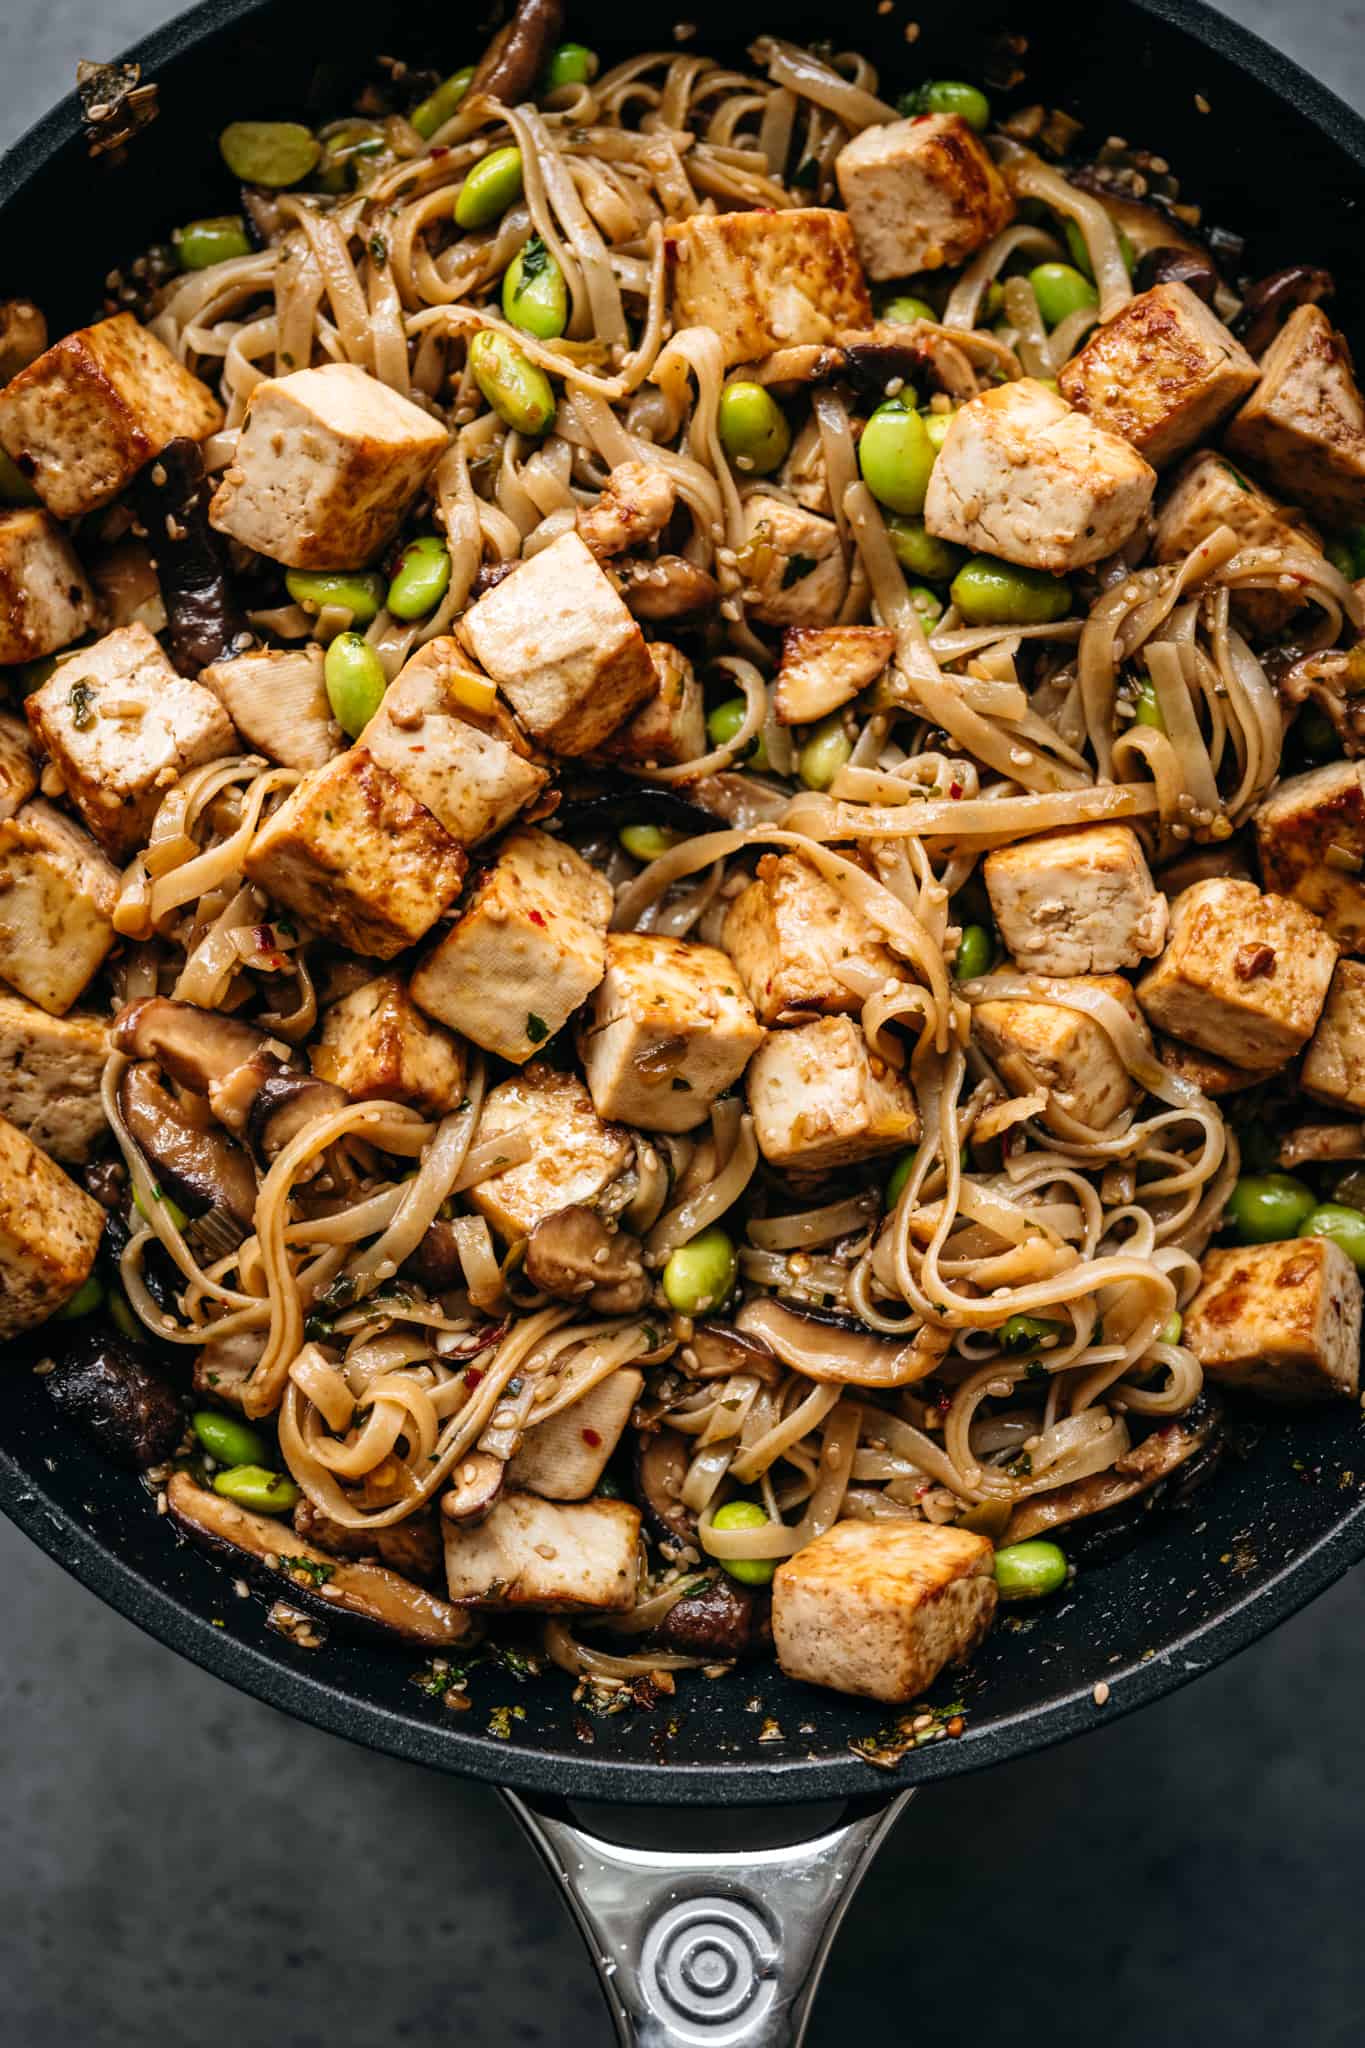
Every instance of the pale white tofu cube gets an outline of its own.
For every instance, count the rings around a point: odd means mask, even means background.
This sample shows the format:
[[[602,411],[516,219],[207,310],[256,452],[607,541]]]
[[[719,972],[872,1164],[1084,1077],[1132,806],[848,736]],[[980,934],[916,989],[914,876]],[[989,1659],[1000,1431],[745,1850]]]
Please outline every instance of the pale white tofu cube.
[[[1255,825],[1262,874],[1267,888],[1297,901],[1320,917],[1337,945],[1347,952],[1365,951],[1365,766],[1343,759],[1282,781],[1257,809]]]
[[[34,506],[0,510],[0,665],[16,664],[44,656],[64,648],[86,631],[95,616],[95,600],[81,564],[64,531],[47,512]]]
[[[1356,382],[1348,344],[1318,305],[1297,307],[1262,358],[1260,384],[1227,429],[1227,447],[1235,454],[1265,469],[1279,489],[1331,527],[1359,522],[1365,509],[1365,405]]]
[[[738,970],[762,1025],[805,1021],[812,1013],[860,1012],[863,999],[838,979],[839,965],[852,961],[887,979],[902,971],[866,916],[798,854],[765,854],[758,864],[757,877],[729,906],[722,932],[722,943]]]
[[[647,1130],[682,1132],[704,1122],[718,1096],[738,1078],[764,1036],[732,960],[718,948],[660,935],[622,932],[608,935],[606,970],[579,1035],[585,1075],[598,1113]]]
[[[957,408],[931,476],[923,515],[930,534],[1024,566],[1061,575],[1114,553],[1131,536],[1147,512],[1156,483],[1155,471],[1127,442],[1076,411],[1039,381],[1027,378],[990,389]]]
[[[1220,423],[1256,386],[1261,371],[1239,341],[1185,283],[1163,283],[1132,298],[1113,319],[1093,332],[1082,349],[1057,374],[1062,395],[1114,434],[1129,440],[1154,467],[1161,468],[1213,433]]]
[[[1341,958],[1337,963],[1326,1001],[1300,1071],[1300,1085],[1305,1092],[1326,1105],[1357,1116],[1365,1116],[1365,962]]]
[[[1167,928],[1167,900],[1155,886],[1137,835],[1125,824],[1087,826],[1034,837],[990,852],[982,867],[995,918],[1009,953],[1024,972],[1048,975],[1108,974],[1136,967],[1161,951]]]
[[[1182,1342],[1194,1352],[1211,1382],[1245,1389],[1272,1401],[1285,1402],[1355,1394],[1358,1389],[1362,1316],[1362,1283],[1350,1258],[1332,1240],[1310,1237],[1247,1247],[1216,1248],[1202,1260],[1202,1285],[1184,1311]]]
[[[1314,1031],[1328,993],[1338,949],[1315,916],[1287,897],[1261,893],[1253,883],[1236,879],[1210,879],[1183,890],[1172,907],[1170,937],[1163,955],[1137,985],[1137,996],[1149,1020],[1173,1036],[1249,1070],[1268,1071],[1294,1057]]]
[[[347,742],[333,715],[324,682],[323,648],[310,642],[294,649],[263,648],[204,667],[197,680],[217,697],[247,747],[286,767],[308,770],[325,765]]]
[[[773,702],[776,719],[786,725],[816,722],[851,701],[879,677],[895,652],[895,633],[881,626],[852,625],[824,627],[789,627],[784,633]]]
[[[479,1182],[468,1191],[468,1201],[508,1243],[527,1236],[542,1219],[568,1206],[593,1207],[631,1164],[634,1149],[628,1132],[602,1121],[580,1079],[536,1062],[493,1089],[486,1099],[477,1132],[479,1141],[517,1133],[531,1146],[529,1158]]]
[[[606,759],[648,771],[693,761],[708,752],[703,689],[687,656],[671,642],[655,641],[648,648],[657,679],[654,692],[635,713],[604,742],[601,752]]]
[[[106,1128],[100,1093],[103,1072],[110,1048],[106,1020],[86,1013],[55,1017],[21,997],[0,989],[0,1113],[42,1149],[63,1162],[84,1163]]]
[[[518,1064],[532,1058],[538,1047],[557,1032],[602,979],[606,958],[605,934],[613,903],[611,887],[572,847],[533,827],[510,834],[479,878],[457,921],[420,963],[412,979],[412,996],[426,1011],[487,1050]]]
[[[502,687],[521,721],[537,741],[562,756],[591,753],[656,689],[655,668],[638,624],[578,533],[566,533],[523,563],[475,603],[460,620],[460,634],[486,672]]]
[[[38,775],[29,728],[21,717],[0,713],[0,821],[11,817],[38,787]]]
[[[672,269],[674,329],[698,326],[719,337],[725,367],[756,360],[784,346],[831,341],[840,328],[870,324],[871,305],[849,215],[832,209],[812,207],[778,211],[752,210],[714,215],[698,212],[666,229],[666,249]]]
[[[641,1516],[637,1507],[615,1498],[563,1504],[520,1492],[504,1494],[485,1521],[472,1527],[443,1516],[449,1596],[454,1605],[499,1611],[608,1612],[628,1609],[635,1603]]]
[[[33,799],[0,826],[0,973],[8,983],[53,1016],[66,1013],[91,980],[115,941],[112,920],[120,889],[120,876],[93,839],[64,814],[40,799]]]
[[[463,1043],[418,1010],[401,975],[391,974],[373,978],[323,1010],[319,1035],[308,1051],[314,1072],[343,1089],[352,1099],[398,1099],[439,1118],[455,1108],[465,1093],[466,1059]]]
[[[546,1421],[528,1429],[508,1468],[508,1484],[552,1500],[577,1501],[591,1496],[619,1442],[644,1386],[644,1375],[624,1366],[609,1375],[579,1400]]]
[[[788,1676],[843,1692],[896,1703],[925,1692],[946,1664],[965,1661],[981,1643],[993,1619],[998,1599],[991,1540],[968,1530],[906,1518],[869,1522],[841,1521],[779,1565],[773,1579],[773,1643],[781,1667]]]
[[[449,439],[446,428],[412,402],[355,365],[332,363],[260,382],[252,392],[234,457],[210,503],[210,523],[250,549],[295,569],[347,569],[368,563],[385,547],[423,487]]]
[[[115,860],[124,861],[145,844],[162,800],[188,768],[238,752],[232,723],[213,693],[194,680],[179,675],[144,625],[122,627],[60,663],[50,678],[26,699],[25,709],[35,737],[57,768],[70,798],[90,830]]]
[[[836,177],[867,276],[879,281],[960,264],[1012,221],[1015,212],[1012,195],[983,143],[959,115],[924,114],[865,128],[846,144],[835,159]]]
[[[1203,448],[1187,458],[1164,489],[1157,507],[1153,558],[1162,563],[1181,560],[1221,525],[1230,528],[1243,546],[1319,551],[1317,538],[1297,511],[1276,501],[1220,452]],[[1273,636],[1306,601],[1296,589],[1233,590],[1233,607],[1257,636]]]
[[[0,1117],[0,1339],[9,1339],[46,1320],[75,1294],[91,1272],[104,1227],[105,1211],[14,1124]]]
[[[771,1031],[750,1064],[746,1084],[759,1147],[770,1165],[810,1176],[822,1175],[904,1147],[919,1138],[920,1120],[914,1095],[905,1077],[873,1052],[859,1025],[847,1016],[827,1017],[793,1029]]]
[[[1009,998],[972,1005],[972,1035],[1005,1082],[1021,1096],[1043,1088],[1050,1098],[1044,1121],[1050,1121],[1055,1110],[1090,1127],[1102,1128],[1136,1103],[1143,1091],[1130,1077],[1106,1030],[1085,1012],[1054,1003]],[[1078,992],[1091,990],[1118,1002],[1150,1052],[1151,1039],[1129,984],[1119,976],[1073,976],[1067,987]]]
[[[206,385],[183,366],[167,347],[126,312],[64,336],[0,390],[0,443],[32,483],[48,509],[62,519],[74,519],[101,507],[121,492],[142,467],[177,437],[201,441],[223,426],[223,410]]]
[[[828,626],[835,623],[848,590],[848,570],[834,521],[762,492],[755,492],[744,501],[745,543],[741,564],[746,580],[741,594],[743,603],[756,620],[774,626]]]
[[[466,857],[440,824],[359,746],[307,774],[256,835],[244,864],[246,877],[320,933],[354,952],[386,961],[420,939],[459,895],[467,864]]]
[[[665,470],[656,463],[629,461],[615,465],[597,499],[578,514],[578,531],[595,557],[605,559],[629,549],[640,547],[658,535],[669,522],[676,500],[676,486]]]

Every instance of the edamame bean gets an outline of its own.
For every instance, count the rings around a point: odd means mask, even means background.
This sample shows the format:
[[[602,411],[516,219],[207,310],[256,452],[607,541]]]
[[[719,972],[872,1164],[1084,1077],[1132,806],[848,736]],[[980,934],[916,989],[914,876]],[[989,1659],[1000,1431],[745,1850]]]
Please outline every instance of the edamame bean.
[[[1183,1331],[1183,1317],[1179,1311],[1173,1311],[1162,1325],[1157,1334],[1157,1341],[1167,1345],[1179,1344]]]
[[[835,715],[818,724],[798,754],[798,774],[807,787],[817,791],[828,789],[838,773],[851,756],[852,744],[839,717]]]
[[[726,745],[734,739],[748,715],[748,704],[744,697],[733,697],[714,707],[707,717],[707,734],[714,747]],[[740,763],[748,764],[760,769],[768,768],[769,762],[761,731],[736,759]]]
[[[568,292],[562,270],[539,236],[532,236],[514,258],[504,275],[501,293],[502,310],[510,323],[542,340],[555,339],[563,333],[568,317]]]
[[[780,467],[790,449],[791,433],[785,415],[765,387],[755,382],[742,380],[727,385],[721,394],[718,411],[718,430],[723,449],[733,465],[749,474],[766,475]]]
[[[770,1518],[760,1503],[742,1499],[729,1501],[716,1510],[711,1525],[719,1530],[739,1530],[767,1526]],[[748,1585],[766,1585],[773,1579],[778,1559],[721,1558],[717,1560],[728,1575],[740,1583]]]
[[[104,1289],[97,1275],[92,1272],[77,1291],[52,1319],[56,1321],[72,1321],[81,1319],[95,1312],[104,1301]]]
[[[474,66],[466,66],[450,76],[437,86],[431,95],[414,108],[409,117],[410,123],[424,139],[428,139],[454,115],[466,93],[474,75]]]
[[[1087,279],[1093,282],[1093,268],[1083,234],[1077,222],[1069,218],[1063,222],[1064,236],[1074,265]],[[1136,265],[1136,251],[1127,233],[1120,228],[1118,232],[1119,251],[1130,278]]]
[[[898,294],[884,303],[879,316],[883,321],[895,324],[908,324],[919,320],[938,321],[938,316],[928,302],[914,294]]]
[[[510,428],[530,438],[543,437],[553,422],[556,410],[555,394],[547,375],[504,335],[486,328],[475,335],[469,347],[469,362],[474,379],[485,399]]]
[[[1068,1568],[1066,1556],[1057,1545],[1046,1540],[1036,1539],[1004,1547],[995,1553],[994,1570],[1000,1598],[1007,1601],[1026,1601],[1045,1597],[1057,1591],[1067,1582]]]
[[[1228,1200],[1225,1220],[1233,1226],[1239,1239],[1245,1243],[1268,1243],[1298,1236],[1317,1205],[1313,1191],[1302,1181],[1290,1175],[1274,1172],[1261,1175],[1244,1176],[1237,1181]]]
[[[184,1232],[190,1220],[186,1211],[158,1187],[154,1187],[152,1191],[157,1205],[161,1208],[177,1230]],[[134,1191],[134,1206],[150,1224],[154,1220],[140,1194]]]
[[[1065,617],[1071,606],[1071,590],[1065,579],[1041,571],[1008,563],[981,554],[968,560],[953,579],[950,595],[967,624],[1017,625],[1053,622]]]
[[[952,578],[963,560],[963,550],[928,533],[921,519],[910,519],[894,516],[885,522],[889,538],[901,568],[911,575],[938,583],[946,583]]]
[[[454,218],[461,229],[472,230],[486,227],[501,217],[523,194],[523,177],[521,151],[515,146],[507,146],[495,150],[472,166],[455,199]]]
[[[1353,549],[1345,539],[1339,536],[1331,539],[1326,543],[1324,551],[1328,561],[1346,580],[1353,580],[1356,574],[1355,559]]]
[[[213,1481],[214,1490],[248,1511],[276,1515],[288,1512],[300,1499],[300,1489],[288,1476],[254,1463],[249,1463],[218,1471]]]
[[[240,121],[229,124],[220,134],[219,145],[224,162],[237,180],[280,190],[297,184],[315,168],[321,152],[317,138],[303,125],[289,122]]]
[[[191,271],[199,270],[225,260],[251,255],[252,247],[242,216],[225,215],[193,221],[173,231],[171,241],[182,268]]]
[[[39,495],[31,482],[23,473],[7,452],[0,448],[0,500],[8,505],[25,505],[40,503]]]
[[[448,587],[451,574],[451,561],[445,542],[438,536],[423,536],[414,540],[404,549],[389,585],[385,602],[389,613],[405,622],[426,616],[438,606]]]
[[[869,418],[858,444],[859,468],[865,483],[878,502],[901,516],[915,516],[922,511],[936,454],[923,417],[900,397],[880,405]]]
[[[581,43],[567,42],[558,47],[551,56],[545,73],[544,90],[547,94],[563,86],[588,83],[595,77],[599,68],[599,60],[595,52]]]
[[[926,82],[900,101],[900,110],[905,114],[921,114],[958,115],[978,133],[984,132],[990,125],[991,107],[986,95],[968,82],[955,80],[935,80]]]
[[[338,634],[327,648],[324,664],[324,683],[333,714],[348,737],[355,739],[378,710],[387,686],[385,671],[377,653],[357,632]]]
[[[1007,1319],[999,1332],[1002,1349],[1010,1353],[1021,1353],[1037,1349],[1050,1340],[1058,1339],[1066,1333],[1066,1325],[1055,1320],[1014,1313]]]
[[[631,857],[643,863],[648,863],[660,857],[678,844],[683,835],[655,824],[639,823],[622,827],[618,834],[619,843]]]
[[[264,1438],[242,1421],[216,1410],[202,1410],[194,1413],[191,1420],[193,1433],[208,1454],[225,1467],[265,1467],[270,1454]]]
[[[1044,324],[1050,329],[1081,308],[1098,306],[1098,295],[1094,284],[1074,266],[1055,262],[1037,265],[1029,274],[1029,281],[1032,286]]]
[[[1165,718],[1155,686],[1150,674],[1144,674],[1138,690],[1135,707],[1134,724],[1151,728],[1164,733],[1166,729]]]
[[[942,618],[945,607],[935,593],[926,586],[917,585],[908,587],[907,594],[927,632]]]
[[[1365,1212],[1330,1201],[1315,1207],[1302,1226],[1302,1235],[1328,1238],[1347,1254],[1357,1268],[1365,1269]]]
[[[905,1187],[914,1163],[915,1154],[913,1150],[905,1152],[901,1155],[887,1180],[885,1187],[885,1199],[888,1210],[894,1209]]]
[[[355,120],[334,129],[322,139],[322,154],[317,171],[317,182],[327,192],[339,195],[362,183],[361,173],[368,161],[386,155],[389,147],[383,131],[374,122]]]
[[[353,627],[365,627],[376,617],[384,598],[383,578],[375,573],[356,571],[318,571],[288,570],[285,577],[286,587],[291,598],[305,610],[314,615],[326,608],[349,609]]]
[[[995,955],[995,943],[993,935],[986,927],[979,924],[969,924],[963,929],[953,970],[956,979],[972,979],[989,973]]]
[[[936,456],[941,449],[951,428],[954,416],[954,409],[947,410],[926,410],[921,415],[930,444]]]
[[[663,1292],[670,1306],[682,1315],[699,1316],[718,1308],[727,1298],[734,1286],[738,1270],[737,1254],[730,1238],[720,1226],[713,1226],[670,1254],[664,1267],[662,1277]]]

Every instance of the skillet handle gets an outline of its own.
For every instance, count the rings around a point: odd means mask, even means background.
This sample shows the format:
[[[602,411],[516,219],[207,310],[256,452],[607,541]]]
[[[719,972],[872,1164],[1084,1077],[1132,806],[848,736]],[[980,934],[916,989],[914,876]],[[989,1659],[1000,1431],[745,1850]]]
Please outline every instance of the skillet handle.
[[[599,1975],[621,2048],[800,2048],[828,1949],[859,1882],[911,1796],[816,1808],[650,1809],[535,1801],[505,1790],[502,1795],[564,1893]]]

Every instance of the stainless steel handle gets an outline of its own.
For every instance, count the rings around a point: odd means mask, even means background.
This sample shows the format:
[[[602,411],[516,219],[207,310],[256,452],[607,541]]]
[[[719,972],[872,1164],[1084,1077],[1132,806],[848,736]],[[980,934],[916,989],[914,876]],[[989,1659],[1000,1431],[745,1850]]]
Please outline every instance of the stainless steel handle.
[[[503,1796],[565,1894],[599,1975],[622,2048],[800,2048],[821,1972],[838,1925],[871,1861],[911,1796],[908,1790],[888,1802],[819,1808],[670,1810],[538,1804],[508,1791]]]

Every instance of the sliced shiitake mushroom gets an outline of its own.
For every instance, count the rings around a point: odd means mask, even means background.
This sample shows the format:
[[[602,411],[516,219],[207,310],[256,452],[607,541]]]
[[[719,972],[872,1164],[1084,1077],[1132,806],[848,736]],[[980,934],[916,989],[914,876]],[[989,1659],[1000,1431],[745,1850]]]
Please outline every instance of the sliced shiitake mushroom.
[[[674,621],[710,612],[720,602],[720,586],[713,577],[681,556],[664,554],[656,557],[621,555],[603,566],[634,618],[648,622]]]
[[[651,1290],[644,1268],[640,1242],[627,1231],[613,1230],[591,1209],[575,1205],[554,1212],[536,1223],[526,1244],[524,1269],[531,1284],[558,1299],[585,1303],[593,1312],[611,1316],[631,1314],[643,1306]]]
[[[655,1640],[672,1651],[718,1659],[732,1659],[761,1651],[771,1645],[770,1595],[741,1586],[721,1570],[697,1591],[678,1599],[655,1632]]]
[[[106,1455],[121,1465],[146,1470],[172,1455],[184,1428],[178,1395],[136,1348],[111,1332],[86,1330],[71,1336],[42,1382],[50,1399],[63,1415],[86,1432]]]
[[[132,1137],[154,1167],[165,1191],[192,1214],[219,1208],[246,1224],[253,1217],[257,1193],[256,1174],[248,1153],[221,1129],[202,1129],[188,1121],[175,1097],[161,1084],[151,1063],[136,1062],[125,1069],[118,1086],[119,1109]]]
[[[493,1509],[504,1487],[507,1470],[507,1460],[476,1449],[455,1468],[452,1477],[452,1486],[442,1499],[441,1511],[450,1520],[465,1526],[474,1526],[484,1521]]]
[[[414,1250],[403,1263],[402,1273],[433,1294],[445,1293],[462,1285],[464,1274],[457,1233],[451,1223],[438,1218],[429,1225]]]
[[[1083,1521],[1087,1526],[1065,1541],[1069,1556],[1094,1559],[1113,1554],[1133,1540],[1152,1511],[1180,1506],[1215,1467],[1223,1450],[1222,1405],[1207,1390],[1184,1415],[1151,1431],[1108,1469],[1021,1502],[1012,1513],[1002,1541],[1009,1545]]]
[[[393,1525],[372,1530],[352,1528],[334,1520],[305,1496],[295,1506],[292,1519],[295,1532],[337,1557],[375,1560],[406,1577],[424,1584],[438,1579],[443,1564],[441,1534],[434,1511],[421,1512]]]
[[[266,1077],[280,1069],[280,1059],[270,1051],[264,1032],[231,1015],[167,997],[148,997],[127,1006],[114,1020],[112,1036],[116,1048],[135,1060],[156,1062],[177,1084],[207,1098],[219,1119],[237,1132],[244,1129],[249,1109]]]
[[[656,1536],[669,1544],[692,1543],[696,1532],[696,1519],[680,1498],[689,1463],[687,1441],[680,1432],[665,1428],[654,1431],[636,1432],[633,1472],[635,1498]]]
[[[266,1076],[251,1103],[246,1122],[247,1137],[264,1158],[273,1159],[310,1123],[320,1117],[333,1114],[347,1106],[350,1097],[339,1087],[314,1075],[281,1066]]]
[[[1204,251],[1166,244],[1148,248],[1139,259],[1133,279],[1135,289],[1141,293],[1163,284],[1182,283],[1208,306],[1214,303],[1220,281],[1216,265]]]
[[[677,1365],[690,1378],[705,1380],[726,1377],[736,1373],[753,1374],[769,1384],[776,1384],[782,1377],[782,1366],[765,1343],[731,1325],[717,1321],[700,1321],[694,1325],[692,1339],[678,1354]]]
[[[512,19],[495,35],[483,54],[468,88],[468,97],[481,92],[512,106],[533,97],[553,49],[561,37],[564,13],[563,0],[520,0]]]
[[[930,1375],[941,1363],[942,1351],[932,1331],[922,1330],[907,1339],[880,1335],[854,1319],[811,1309],[799,1309],[767,1297],[747,1303],[735,1320],[740,1333],[756,1338],[788,1366],[814,1380],[875,1388],[907,1386]]]
[[[1331,272],[1312,266],[1299,264],[1286,267],[1263,277],[1248,288],[1235,328],[1248,352],[1257,359],[1263,355],[1289,316],[1299,305],[1320,303],[1335,296],[1335,282]]]
[[[167,618],[167,648],[177,672],[190,677],[250,642],[250,634],[232,596],[224,542],[208,521],[208,506],[212,491],[199,444],[184,437],[172,440],[135,478],[131,494],[152,548]]]

